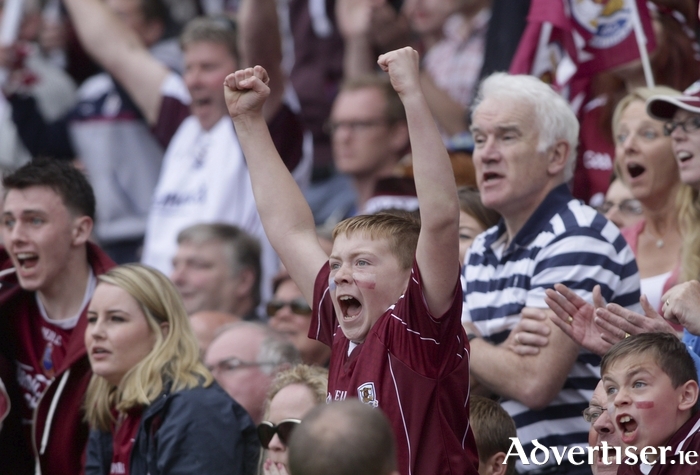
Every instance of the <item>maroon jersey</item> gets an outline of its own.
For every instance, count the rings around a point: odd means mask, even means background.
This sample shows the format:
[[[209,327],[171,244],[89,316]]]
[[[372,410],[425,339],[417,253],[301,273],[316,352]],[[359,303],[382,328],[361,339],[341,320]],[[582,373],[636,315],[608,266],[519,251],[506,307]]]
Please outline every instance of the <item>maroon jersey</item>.
[[[56,375],[56,368],[62,366],[66,352],[67,344],[70,340],[74,328],[64,329],[43,318],[36,303],[35,293],[31,298],[26,298],[19,301],[16,311],[25,317],[16,320],[16,337],[18,342],[16,354],[17,376],[24,401],[21,407],[23,423],[27,431],[27,437],[31,439],[31,425],[34,413],[39,400]]]
[[[328,287],[330,268],[325,264],[317,276],[314,289],[314,309],[309,336],[332,347],[327,402],[355,397],[364,403],[381,408],[389,418],[396,438],[399,469],[402,474],[460,475],[477,474],[478,462],[476,447],[469,424],[469,361],[468,342],[461,324],[461,285],[456,281],[452,305],[443,318],[436,320],[430,314],[425,302],[418,265],[414,262],[407,290],[375,323],[363,343],[355,347],[348,357],[349,341],[339,328]]]
[[[129,475],[131,455],[138,432],[142,417],[143,411],[143,407],[139,406],[128,411],[126,414],[122,415],[115,410],[113,414],[116,421],[112,429],[112,458],[110,466],[110,475]]]

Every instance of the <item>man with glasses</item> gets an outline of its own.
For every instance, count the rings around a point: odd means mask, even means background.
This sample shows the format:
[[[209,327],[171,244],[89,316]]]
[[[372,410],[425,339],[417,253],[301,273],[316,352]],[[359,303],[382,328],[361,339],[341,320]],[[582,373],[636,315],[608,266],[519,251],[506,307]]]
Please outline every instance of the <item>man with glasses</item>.
[[[239,322],[222,327],[218,334],[210,344],[204,357],[204,362],[222,388],[246,410],[257,425],[262,421],[266,394],[276,374],[300,362],[299,351],[279,333],[263,324],[255,322]]]
[[[613,475],[617,473],[618,466],[615,462],[615,447],[622,447],[622,443],[619,431],[616,430],[615,424],[607,411],[607,396],[602,381],[598,383],[594,392],[589,405],[583,412],[583,417],[585,421],[591,424],[589,431],[588,442],[590,447],[598,447],[594,461],[591,467],[594,475]],[[602,447],[604,441],[610,449],[606,460]]]
[[[326,131],[331,135],[334,165],[337,171],[351,182],[351,191],[336,182],[324,197],[326,208],[332,208],[330,215],[336,222],[344,218],[358,214],[370,214],[385,209],[417,210],[418,205],[413,179],[394,176],[394,171],[399,161],[409,149],[408,132],[403,105],[386,76],[368,75],[345,81],[333,104],[330,117],[326,125]],[[318,197],[307,194],[317,222],[329,213],[314,206],[314,202]]]

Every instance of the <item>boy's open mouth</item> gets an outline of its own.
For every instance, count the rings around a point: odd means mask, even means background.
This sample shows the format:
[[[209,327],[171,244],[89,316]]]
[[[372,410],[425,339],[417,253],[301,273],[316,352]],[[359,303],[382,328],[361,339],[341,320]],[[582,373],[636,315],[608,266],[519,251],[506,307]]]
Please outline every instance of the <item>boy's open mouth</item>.
[[[622,433],[622,438],[623,442],[628,443],[632,441],[637,430],[638,426],[637,422],[629,415],[622,415],[617,418],[617,425],[620,429]]]
[[[355,317],[361,312],[362,308],[362,304],[355,298],[351,296],[347,295],[342,295],[338,297],[338,301],[341,311],[343,319],[350,319]]]

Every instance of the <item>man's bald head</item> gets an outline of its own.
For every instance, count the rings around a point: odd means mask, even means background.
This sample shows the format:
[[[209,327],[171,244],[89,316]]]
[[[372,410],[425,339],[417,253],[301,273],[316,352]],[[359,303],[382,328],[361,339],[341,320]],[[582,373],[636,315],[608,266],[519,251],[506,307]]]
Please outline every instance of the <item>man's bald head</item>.
[[[355,399],[318,406],[306,415],[299,427],[295,429],[289,444],[289,467],[292,475],[355,475],[359,473],[366,475],[398,475],[394,437],[389,421],[381,410],[370,407]]]
[[[190,324],[199,344],[200,350],[203,354],[215,336],[218,329],[227,324],[234,323],[242,320],[239,316],[229,313],[217,311],[208,311],[206,310],[197,312],[190,316]]]

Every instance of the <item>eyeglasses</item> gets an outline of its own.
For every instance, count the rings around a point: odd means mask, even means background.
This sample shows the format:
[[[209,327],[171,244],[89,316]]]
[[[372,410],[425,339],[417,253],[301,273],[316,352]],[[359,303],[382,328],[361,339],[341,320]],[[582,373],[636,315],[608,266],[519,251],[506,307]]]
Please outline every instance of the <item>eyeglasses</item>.
[[[213,365],[208,365],[207,368],[212,374],[219,372],[231,371],[242,368],[257,367],[263,366],[274,365],[279,364],[274,362],[249,362],[241,360],[236,357],[232,357],[227,359],[220,361]]]
[[[689,133],[693,132],[700,129],[700,116],[695,115],[685,119],[681,121],[671,121],[664,123],[663,129],[666,136],[670,136],[676,128],[680,126],[684,132]]]
[[[613,207],[617,206],[620,212],[626,215],[641,215],[643,212],[641,203],[635,199],[625,199],[619,203],[615,203],[610,201],[606,201],[600,206],[596,209],[602,214],[607,214]]]
[[[583,417],[585,421],[589,423],[593,423],[602,415],[603,411],[608,409],[600,406],[592,405],[583,411]]]
[[[258,437],[263,448],[268,449],[271,441],[276,433],[281,441],[286,447],[288,443],[289,438],[293,431],[301,421],[298,419],[285,419],[276,425],[268,421],[264,421],[258,425],[257,430]]]
[[[312,309],[303,298],[296,298],[291,301],[271,300],[266,307],[267,313],[269,317],[274,317],[277,312],[286,306],[289,306],[292,312],[297,315],[308,316],[312,314]]]
[[[341,128],[346,127],[353,133],[364,131],[377,126],[389,123],[386,119],[373,119],[375,120],[339,121],[327,121],[324,125],[323,130],[330,135],[334,134]]]

